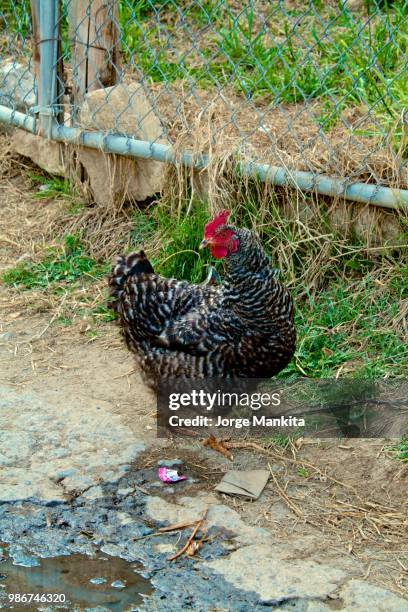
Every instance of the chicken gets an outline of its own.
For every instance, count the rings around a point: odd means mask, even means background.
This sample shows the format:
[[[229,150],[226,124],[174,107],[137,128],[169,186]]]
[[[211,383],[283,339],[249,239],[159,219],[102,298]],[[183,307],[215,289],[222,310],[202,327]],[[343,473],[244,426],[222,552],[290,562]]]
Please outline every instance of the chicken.
[[[252,231],[227,224],[229,211],[221,211],[205,227],[201,248],[208,247],[214,258],[225,260],[225,275],[220,285],[208,282],[200,286],[158,276],[143,251],[118,258],[112,269],[109,280],[112,309],[118,313],[118,321],[129,349],[133,352],[142,371],[151,385],[156,386],[158,381],[173,378],[203,378],[210,377],[233,378],[268,378],[278,373],[288,364],[295,350],[294,310],[290,293],[276,278],[270,262],[263,249],[259,237]]]

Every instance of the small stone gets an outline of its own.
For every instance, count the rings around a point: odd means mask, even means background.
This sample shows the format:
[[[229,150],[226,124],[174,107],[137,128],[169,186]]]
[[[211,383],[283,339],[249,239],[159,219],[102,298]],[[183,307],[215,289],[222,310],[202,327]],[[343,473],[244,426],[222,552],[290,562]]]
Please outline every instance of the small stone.
[[[104,553],[110,556],[120,556],[123,551],[122,547],[119,546],[114,544],[108,543],[104,545],[103,545],[100,550]]]
[[[13,109],[25,112],[30,108],[36,105],[36,85],[34,76],[31,72],[28,67],[13,60],[8,60],[0,65],[0,104],[1,104]]]
[[[135,521],[130,515],[125,512],[117,512],[116,516],[118,521],[120,525],[125,525],[133,523],[135,523]]]
[[[111,583],[111,585],[112,587],[122,589],[122,588],[126,588],[126,584],[124,584],[121,580],[117,580]]]
[[[103,584],[107,582],[107,579],[103,577],[94,577],[96,578],[92,578],[88,581],[91,583],[97,585]]]
[[[175,547],[173,544],[169,543],[162,543],[155,545],[154,548],[158,553],[165,554],[171,554],[175,551]]]
[[[102,487],[99,485],[97,485],[92,487],[83,493],[82,497],[86,499],[91,500],[99,499],[104,497],[104,493]]]

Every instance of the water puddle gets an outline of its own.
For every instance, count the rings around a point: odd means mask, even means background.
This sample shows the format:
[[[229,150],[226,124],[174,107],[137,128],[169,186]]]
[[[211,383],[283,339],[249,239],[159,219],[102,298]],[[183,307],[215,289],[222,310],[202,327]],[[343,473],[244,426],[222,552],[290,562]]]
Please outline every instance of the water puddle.
[[[45,559],[38,559],[39,565],[33,567],[15,566],[9,557],[0,563],[0,608],[26,608],[33,610],[49,606],[70,609],[74,606],[87,607],[103,606],[111,611],[122,611],[143,602],[142,594],[152,593],[152,587],[149,581],[140,575],[136,564],[127,562],[117,557],[110,557],[103,553],[98,553],[94,558],[79,554]],[[33,599],[25,604],[11,597],[17,594],[48,595],[48,599]],[[2,597],[3,588],[7,596]]]

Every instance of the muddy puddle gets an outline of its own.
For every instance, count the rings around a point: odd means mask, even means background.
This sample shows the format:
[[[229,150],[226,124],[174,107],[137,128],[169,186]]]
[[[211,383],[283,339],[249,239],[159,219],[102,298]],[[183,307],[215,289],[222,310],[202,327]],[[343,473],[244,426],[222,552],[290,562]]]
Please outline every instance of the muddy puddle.
[[[126,610],[143,603],[142,595],[152,593],[151,583],[140,574],[140,568],[135,564],[101,553],[91,557],[79,554],[45,559],[32,558],[23,565],[15,565],[6,552],[4,561],[0,562],[0,608],[24,608],[30,610],[47,607],[67,609],[102,606],[106,609],[114,611]],[[30,602],[20,602],[17,594],[34,594]],[[3,588],[6,595],[1,596]]]

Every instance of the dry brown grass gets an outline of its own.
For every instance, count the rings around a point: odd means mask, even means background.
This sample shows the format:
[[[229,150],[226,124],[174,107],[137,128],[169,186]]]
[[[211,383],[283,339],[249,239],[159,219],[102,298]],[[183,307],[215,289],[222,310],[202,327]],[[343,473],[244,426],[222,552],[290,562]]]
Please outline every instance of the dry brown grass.
[[[269,100],[260,98],[255,101],[249,101],[238,96],[230,89],[226,88],[218,92],[194,88],[194,96],[187,85],[182,82],[173,84],[171,89],[161,84],[151,84],[150,99],[154,99],[155,112],[159,115],[171,140],[177,148],[198,153],[208,153],[212,157],[222,159],[228,154],[266,164],[280,166],[290,170],[300,170],[326,174],[341,178],[347,177],[348,181],[377,182],[405,189],[408,185],[408,170],[400,155],[395,152],[393,131],[391,130],[386,140],[381,137],[378,121],[365,106],[347,108],[343,113],[341,120],[327,132],[319,128],[317,121],[324,105],[317,100],[306,104],[281,105],[272,109]],[[362,132],[374,134],[365,137]],[[399,119],[394,126],[395,131],[399,124]]]

